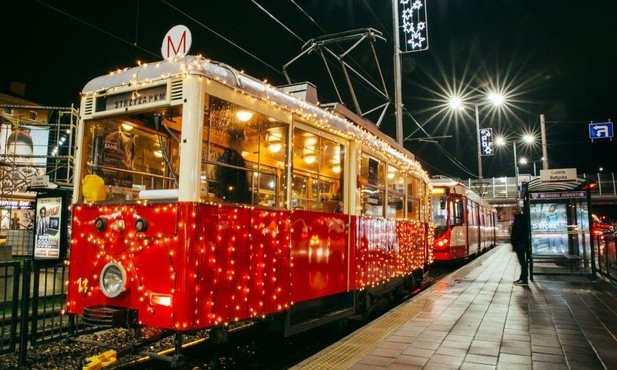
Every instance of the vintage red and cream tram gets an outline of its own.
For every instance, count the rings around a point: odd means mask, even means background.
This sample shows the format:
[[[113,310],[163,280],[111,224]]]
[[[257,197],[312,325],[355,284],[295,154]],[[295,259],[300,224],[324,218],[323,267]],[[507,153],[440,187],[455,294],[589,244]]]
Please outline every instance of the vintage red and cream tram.
[[[223,328],[235,322],[265,317],[289,335],[332,320],[366,314],[377,297],[411,289],[421,281],[431,262],[432,234],[429,178],[414,156],[372,125],[337,104],[319,106],[312,84],[274,87],[227,66],[195,55],[117,71],[91,80],[83,89],[78,133],[72,213],[67,310],[87,323],[102,325],[151,326],[180,332],[208,328]]]
[[[431,178],[432,190],[432,213],[434,230],[433,253],[435,261],[445,261],[462,260],[479,254],[496,245],[496,209],[485,200],[461,183],[448,178]]]

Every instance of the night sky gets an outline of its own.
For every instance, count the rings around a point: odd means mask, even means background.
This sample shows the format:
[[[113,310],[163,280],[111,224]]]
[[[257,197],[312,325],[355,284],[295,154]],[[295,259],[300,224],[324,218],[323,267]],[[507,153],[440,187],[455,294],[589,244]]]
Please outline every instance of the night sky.
[[[509,145],[497,149],[494,156],[483,158],[484,177],[514,175],[512,145],[523,133],[533,132],[538,138],[534,146],[517,145],[517,156],[540,161],[540,114],[545,114],[550,168],[576,167],[579,173],[596,173],[602,166],[605,172],[616,171],[616,139],[589,141],[589,122],[615,121],[617,114],[617,30],[617,2],[613,0],[586,2],[565,0],[427,0],[429,50],[406,54],[402,58],[403,105],[408,113],[404,120],[405,147],[414,153],[431,175],[440,174],[463,178],[476,177],[478,173],[473,103],[479,104],[480,126],[492,128],[495,134],[508,136]],[[10,93],[11,81],[25,84],[25,98],[47,106],[79,106],[79,92],[90,79],[117,69],[159,60],[162,38],[173,25],[183,24],[191,30],[193,38],[191,53],[218,60],[274,85],[286,84],[281,67],[300,54],[305,43],[316,37],[355,29],[374,28],[386,39],[375,44],[388,89],[393,97],[392,2],[387,0],[271,0],[181,1],[135,0],[94,2],[21,0],[8,2],[4,7],[2,42],[4,49],[0,78],[0,93]],[[312,81],[317,87],[321,103],[336,101],[337,96],[321,59],[314,53],[293,62],[288,71],[293,81]],[[350,54],[349,63],[367,76],[368,80],[380,84],[370,49],[366,45]],[[496,113],[480,98],[488,86],[499,87],[508,94],[507,108]],[[445,109],[444,97],[452,90],[460,91],[471,103],[462,115],[455,115]],[[380,104],[378,97],[363,87],[361,80],[354,78],[362,104]],[[380,129],[394,137],[394,111],[390,109]],[[338,63],[330,64],[340,89],[346,91]],[[520,166],[520,173],[533,173],[533,166]],[[347,107],[354,109],[351,100],[345,100]],[[344,50],[333,45],[332,51]]]

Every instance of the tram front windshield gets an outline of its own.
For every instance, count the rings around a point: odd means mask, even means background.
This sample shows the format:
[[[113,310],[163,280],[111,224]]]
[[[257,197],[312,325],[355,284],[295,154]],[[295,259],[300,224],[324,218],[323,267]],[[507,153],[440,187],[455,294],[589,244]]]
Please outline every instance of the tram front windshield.
[[[463,224],[463,203],[461,197],[453,194],[448,194],[445,188],[434,187],[431,202],[435,237],[438,237],[444,234],[448,229],[450,227]]]
[[[178,141],[182,118],[178,112],[166,111],[154,111],[143,113],[134,113],[85,121],[82,149],[83,150],[81,167],[82,181],[88,175],[96,175],[103,180],[106,191],[105,201],[114,201],[136,199],[140,190],[151,190],[177,188],[177,175],[179,159],[179,148]]]

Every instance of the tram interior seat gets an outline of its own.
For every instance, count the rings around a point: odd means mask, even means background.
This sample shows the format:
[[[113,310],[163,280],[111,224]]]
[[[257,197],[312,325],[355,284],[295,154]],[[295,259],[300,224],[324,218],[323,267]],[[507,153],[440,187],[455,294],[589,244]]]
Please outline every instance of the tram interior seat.
[[[150,190],[143,190],[139,192],[139,198],[149,200],[178,200],[178,189],[152,189]]]

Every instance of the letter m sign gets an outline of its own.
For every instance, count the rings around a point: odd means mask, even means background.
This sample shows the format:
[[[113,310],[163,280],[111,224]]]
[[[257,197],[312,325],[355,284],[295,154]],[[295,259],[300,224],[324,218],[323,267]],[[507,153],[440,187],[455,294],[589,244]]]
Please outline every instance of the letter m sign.
[[[192,39],[190,31],[185,25],[176,25],[168,31],[163,40],[161,48],[161,54],[164,59],[170,59],[178,57],[182,57],[186,55],[191,47]]]

